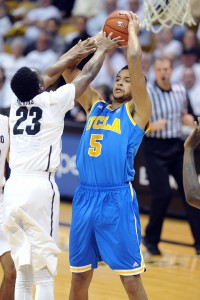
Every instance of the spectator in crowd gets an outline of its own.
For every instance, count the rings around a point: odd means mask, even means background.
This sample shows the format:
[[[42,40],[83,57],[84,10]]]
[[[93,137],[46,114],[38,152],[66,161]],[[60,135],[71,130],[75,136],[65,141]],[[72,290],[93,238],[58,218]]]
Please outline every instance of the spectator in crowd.
[[[36,41],[36,49],[28,53],[26,57],[27,65],[28,67],[36,69],[40,72],[43,73],[51,64],[55,63],[58,57],[57,53],[56,53],[51,49],[50,48],[50,39],[48,34],[44,32],[42,32],[38,37]]]
[[[59,10],[61,14],[61,17],[64,19],[66,19],[70,17],[71,15],[72,10],[75,2],[77,0],[53,0],[53,5],[55,5]]]
[[[197,120],[197,117],[200,116],[200,96],[199,98],[200,92],[200,86],[198,81],[197,83],[197,79],[194,71],[193,68],[186,67],[184,70],[183,75],[182,81],[184,86],[185,86],[188,98],[189,105],[191,110],[191,112],[196,120]]]
[[[152,53],[150,52],[144,52],[143,50],[142,57],[142,68],[145,76],[148,81],[151,82],[155,81],[155,76],[153,66],[153,60]]]
[[[195,166],[194,151],[196,147],[200,144],[200,118],[199,116],[197,121],[195,121],[195,127],[194,129],[187,138],[184,144],[184,150],[183,171],[183,178],[184,190],[186,198],[186,200],[188,204],[197,208],[200,209],[200,184],[198,178],[198,177]]]
[[[104,0],[103,5],[104,3],[103,9],[97,14],[93,17],[90,18],[87,23],[87,32],[88,32],[90,36],[94,36],[100,32],[105,21],[108,16],[109,15],[114,11],[118,9],[116,0]]]
[[[8,9],[5,3],[0,3],[0,36],[3,37],[6,33],[12,26],[11,18],[10,17],[8,13]]]
[[[84,2],[81,0],[75,0],[74,5],[72,10],[72,14],[73,16],[77,16],[81,15],[87,18],[93,17],[94,16],[98,14],[102,11],[102,7],[103,7],[104,0],[103,1],[95,0],[84,0]]]
[[[31,42],[36,40],[41,31],[45,29],[45,21],[51,18],[55,18],[59,19],[61,18],[61,14],[59,10],[56,6],[52,5],[52,0],[40,0],[36,3],[38,3],[38,7],[32,9],[27,13],[22,21],[22,24],[27,28],[25,36],[27,40]]]
[[[183,49],[191,49],[193,48],[198,49],[198,41],[195,30],[189,29],[184,33],[182,40]]]
[[[63,54],[66,48],[66,43],[63,37],[59,34],[60,25],[61,23],[59,22],[61,21],[56,18],[52,18],[47,20],[45,26],[45,30],[49,36],[50,38],[50,48],[56,53],[60,56],[62,54]]]
[[[200,64],[198,61],[198,53],[196,48],[192,48],[188,49],[183,49],[180,60],[180,64],[175,67],[170,81],[180,83],[182,79],[183,72],[186,67],[192,67],[194,71],[198,82],[200,83]]]
[[[151,204],[149,220],[145,232],[143,243],[146,247],[149,253],[153,255],[160,255],[161,253],[158,247],[160,241],[163,223],[171,199],[172,193],[169,181],[169,174],[175,178],[182,201],[185,208],[193,236],[196,253],[200,255],[200,212],[186,203],[184,195],[182,177],[183,155],[183,143],[181,139],[181,134],[182,124],[193,126],[193,117],[187,114],[187,102],[185,88],[179,84],[170,84],[170,79],[172,71],[171,61],[167,58],[157,58],[154,64],[156,80],[154,84],[148,84],[148,89],[152,104],[153,110],[150,124],[151,130],[148,136],[144,137],[143,146],[146,170],[147,172],[151,194]]]
[[[10,87],[10,83],[7,79],[5,74],[5,70],[1,67],[0,68],[0,103],[0,113],[4,115],[9,115],[10,106],[12,97],[12,95]]]
[[[86,26],[87,22],[87,18],[84,16],[80,16],[82,15],[73,17],[73,22],[77,30],[66,35],[65,38],[67,44],[67,48],[73,47],[72,46],[72,44],[74,44],[76,40],[81,39],[87,39],[89,36],[89,32],[88,34]]]
[[[163,28],[156,36],[155,40],[156,42],[155,49],[153,53],[154,57],[166,56],[167,57],[171,60],[175,62],[178,60],[182,52],[182,46],[181,42],[173,38],[173,32],[171,28]]]
[[[20,37],[17,37],[11,40],[10,46],[11,52],[8,59],[4,62],[2,62],[2,64],[5,68],[6,76],[8,80],[11,80],[12,77],[17,70],[21,67],[26,65],[26,58],[24,55],[25,43],[24,39]]]
[[[78,31],[75,33],[73,33],[69,36],[71,36],[70,40],[68,36],[67,41],[67,50],[68,50],[74,46],[75,45],[76,45],[79,40],[85,40],[90,37],[89,33],[87,32],[87,28],[86,26],[87,22],[87,18],[84,16],[76,16],[75,19],[75,23],[77,27]],[[87,63],[89,61],[92,56],[92,54],[91,54],[82,61],[80,63],[79,68],[82,69],[86,62]]]

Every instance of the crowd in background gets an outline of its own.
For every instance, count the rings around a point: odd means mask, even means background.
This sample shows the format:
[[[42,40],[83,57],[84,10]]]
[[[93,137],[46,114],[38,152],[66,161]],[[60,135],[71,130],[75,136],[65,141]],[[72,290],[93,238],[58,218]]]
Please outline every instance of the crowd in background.
[[[38,69],[42,73],[48,67],[57,60],[60,55],[72,47],[81,39],[83,40],[98,33],[101,29],[108,15],[116,9],[130,10],[137,14],[142,21],[143,15],[143,0],[89,0],[85,1],[77,0],[50,0],[28,1],[24,0],[12,1],[6,1],[0,0],[0,109],[2,113],[8,114],[10,105],[10,88],[9,83],[11,78],[18,68],[25,65],[29,67]],[[175,26],[172,28],[165,28],[157,34],[142,29],[139,36],[143,51],[143,68],[146,79],[152,82],[155,78],[153,67],[154,59],[160,56],[166,56],[170,58],[172,62],[174,71],[171,81],[181,83],[185,86],[188,97],[188,105],[194,117],[200,115],[200,32],[200,26],[197,25],[191,28],[184,26]],[[126,48],[120,48],[109,53],[98,75],[92,83],[93,87],[100,91],[102,95],[108,102],[111,101],[111,90],[116,74],[121,68],[127,64],[126,55]],[[79,122],[84,122],[86,117],[81,108],[78,105],[66,115],[66,119],[68,119]],[[61,79],[56,83],[56,87],[65,83]],[[89,57],[78,67],[82,68],[83,64],[91,57]]]

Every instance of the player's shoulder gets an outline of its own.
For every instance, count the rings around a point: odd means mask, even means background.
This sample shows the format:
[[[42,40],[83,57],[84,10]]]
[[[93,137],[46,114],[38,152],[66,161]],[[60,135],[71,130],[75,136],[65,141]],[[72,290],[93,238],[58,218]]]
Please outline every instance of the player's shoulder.
[[[102,99],[97,99],[95,100],[94,100],[89,110],[90,112],[96,108],[101,110],[106,106],[109,104],[104,100]]]

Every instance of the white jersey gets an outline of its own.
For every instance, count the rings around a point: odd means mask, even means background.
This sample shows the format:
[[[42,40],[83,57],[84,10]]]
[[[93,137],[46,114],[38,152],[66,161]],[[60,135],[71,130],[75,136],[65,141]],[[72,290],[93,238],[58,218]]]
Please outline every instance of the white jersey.
[[[9,141],[8,122],[8,117],[4,116],[5,115],[0,115],[0,190],[1,190],[5,183],[4,170],[5,172],[5,163],[9,147]]]
[[[55,172],[60,163],[61,145],[61,136],[63,132],[64,124],[64,116],[66,112],[74,107],[75,91],[75,86],[72,84],[67,84],[62,86],[55,91],[41,93],[28,102],[23,103],[16,99],[13,99],[11,106],[10,117],[10,158],[9,163],[11,170],[21,171],[19,172],[28,171],[42,171]]]
[[[4,186],[5,182],[5,178],[4,174],[5,168],[5,163],[9,147],[9,140],[8,121],[8,117],[4,116],[5,115],[0,115],[0,256],[4,254],[5,252],[10,251],[10,247],[9,246],[2,227],[4,222],[3,205],[3,200],[2,187]]]

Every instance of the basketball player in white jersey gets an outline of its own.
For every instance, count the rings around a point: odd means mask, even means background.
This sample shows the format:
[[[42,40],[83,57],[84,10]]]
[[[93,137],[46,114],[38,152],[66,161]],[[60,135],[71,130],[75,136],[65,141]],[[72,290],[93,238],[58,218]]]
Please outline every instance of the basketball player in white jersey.
[[[16,273],[13,261],[11,257],[9,244],[8,243],[3,230],[3,224],[4,220],[3,215],[3,189],[5,182],[5,175],[4,177],[5,169],[5,164],[8,153],[9,145],[8,121],[8,117],[4,116],[0,114],[0,260],[4,273],[4,277],[0,289],[0,299],[3,300],[9,299],[10,300],[14,300],[14,295],[15,281]]]
[[[117,46],[121,39],[117,38],[111,39],[112,35],[104,36],[102,40],[96,47],[90,40],[80,43],[64,55],[57,63],[47,70],[45,76],[41,76],[36,72],[26,67],[20,68],[13,77],[11,81],[11,87],[16,97],[12,100],[10,115],[10,162],[11,174],[5,186],[5,207],[6,217],[5,230],[10,243],[12,256],[14,260],[17,273],[15,296],[15,300],[32,300],[32,284],[36,285],[35,300],[54,300],[54,278],[57,266],[57,256],[60,251],[56,244],[57,240],[59,220],[59,194],[57,186],[54,180],[54,174],[60,163],[61,145],[61,137],[63,130],[65,113],[74,107],[74,102],[84,91],[97,74],[101,67],[107,52]],[[96,50],[92,59],[84,67],[81,74],[70,84],[63,85],[55,91],[47,92],[43,90],[52,84],[63,72],[72,61],[94,52]]]

